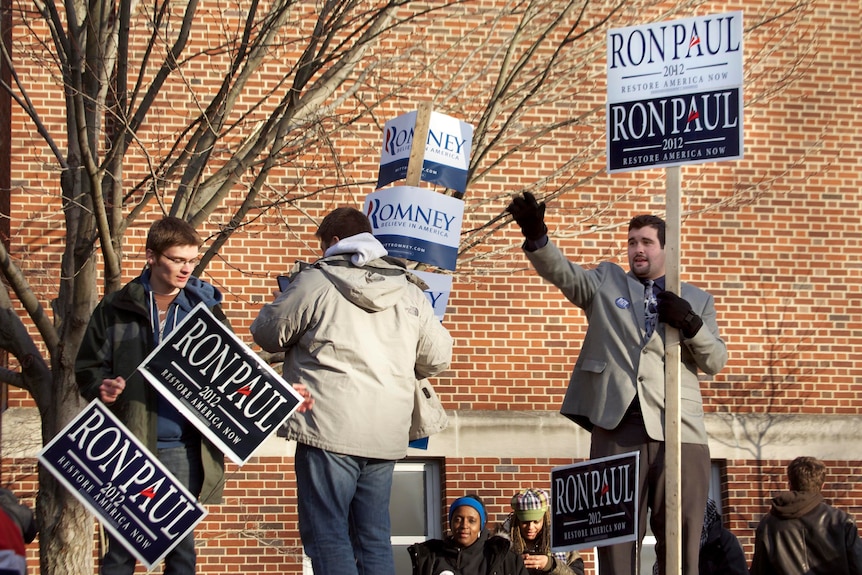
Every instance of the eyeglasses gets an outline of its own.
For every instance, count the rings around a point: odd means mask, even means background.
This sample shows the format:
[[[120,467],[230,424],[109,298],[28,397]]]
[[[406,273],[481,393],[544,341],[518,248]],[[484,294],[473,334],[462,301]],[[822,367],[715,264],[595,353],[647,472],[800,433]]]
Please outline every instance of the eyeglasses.
[[[167,254],[160,253],[160,255],[174,264],[183,267],[188,265],[192,267],[196,267],[200,262],[199,258],[190,259],[186,259],[165,255]]]

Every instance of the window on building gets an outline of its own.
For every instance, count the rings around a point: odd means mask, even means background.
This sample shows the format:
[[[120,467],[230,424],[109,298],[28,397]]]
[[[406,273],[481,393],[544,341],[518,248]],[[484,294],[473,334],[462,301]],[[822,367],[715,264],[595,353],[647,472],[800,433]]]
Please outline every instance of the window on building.
[[[435,460],[417,460],[409,459],[396,464],[393,479],[390,505],[391,533],[396,575],[411,575],[412,567],[407,548],[414,543],[429,539],[442,537],[440,522],[441,480],[441,463]]]

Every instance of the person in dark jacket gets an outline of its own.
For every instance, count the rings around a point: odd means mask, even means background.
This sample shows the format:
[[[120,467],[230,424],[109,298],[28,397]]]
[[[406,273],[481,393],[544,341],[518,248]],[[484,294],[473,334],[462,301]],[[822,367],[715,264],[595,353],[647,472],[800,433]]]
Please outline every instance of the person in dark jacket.
[[[455,500],[451,505],[449,511],[449,523],[451,534],[444,540],[434,539],[413,545],[408,548],[413,563],[413,575],[529,575],[521,556],[511,551],[509,542],[506,538],[490,535],[487,529],[487,515],[483,503],[477,495],[468,495]]]
[[[510,539],[513,551],[522,555],[528,571],[531,575],[584,575],[584,561],[577,551],[555,553],[551,552],[551,532],[550,503],[548,494],[544,489],[528,488],[515,493],[511,501],[512,511],[498,530],[499,534]]]
[[[754,554],[750,571],[751,575],[862,575],[862,546],[855,522],[847,513],[824,502],[821,490],[825,482],[826,468],[823,462],[813,457],[795,458],[787,467],[790,491],[781,493],[774,497],[769,513],[762,518],[756,530]]]
[[[212,504],[221,502],[224,480],[224,459],[219,449],[199,433],[195,427],[136,371],[137,367],[196,305],[203,302],[218,320],[228,323],[221,308],[222,294],[218,289],[191,274],[197,264],[201,240],[194,228],[185,220],[166,216],[152,224],[146,240],[146,270],[118,291],[106,295],[93,311],[76,359],[76,379],[81,395],[88,400],[99,399],[111,409],[130,430],[202,504]],[[101,562],[101,575],[132,575],[137,559],[117,540],[108,533],[108,548]],[[195,572],[196,558],[193,534],[189,534],[168,553],[165,559],[165,574],[187,575]],[[306,390],[296,389],[307,398],[300,411],[311,405]]]
[[[708,498],[704,519],[704,523],[701,536],[701,543],[699,559],[699,575],[748,575],[748,566],[743,549],[736,536],[729,530],[722,525],[722,519],[714,500]]]
[[[704,521],[701,533],[699,561],[699,575],[749,575],[748,566],[743,549],[736,536],[729,530],[722,525],[722,520],[715,501],[709,498],[705,510]],[[658,575],[659,569],[657,561],[653,566],[653,575]]]
[[[224,478],[224,461],[221,452],[207,440],[136,371],[137,367],[170,331],[199,303],[203,302],[218,319],[227,322],[220,306],[223,296],[217,288],[190,275],[197,264],[201,240],[192,226],[180,218],[166,217],[152,224],[146,240],[146,270],[117,292],[106,295],[93,312],[76,360],[76,377],[82,396],[89,400],[100,398],[170,471],[203,503],[221,502]],[[135,569],[135,557],[109,533],[107,550],[101,562],[101,575],[130,575]],[[196,561],[193,535],[189,535],[165,557],[165,573],[194,573]]]
[[[18,498],[10,489],[0,488],[0,575],[25,575],[27,571],[25,545],[31,543],[37,535],[38,527],[33,511],[27,506],[21,503]]]

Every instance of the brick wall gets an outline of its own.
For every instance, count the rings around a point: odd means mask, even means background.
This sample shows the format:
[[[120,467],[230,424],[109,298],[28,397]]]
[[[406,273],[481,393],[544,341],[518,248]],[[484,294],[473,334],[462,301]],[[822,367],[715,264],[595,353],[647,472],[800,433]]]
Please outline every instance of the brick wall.
[[[761,418],[809,416],[827,421],[862,413],[862,329],[862,267],[859,256],[862,191],[862,64],[855,53],[859,11],[846,3],[817,0],[794,12],[793,26],[768,21],[768,15],[796,4],[788,0],[755,2],[703,2],[698,14],[744,9],[746,21],[745,159],[683,168],[682,278],[712,292],[731,360],[719,375],[702,381],[706,412],[757,421]],[[558,411],[585,327],[584,315],[534,274],[519,250],[520,237],[511,225],[461,254],[445,322],[457,341],[451,370],[433,382],[447,409],[461,412]],[[591,265],[607,259],[624,264],[624,225],[633,213],[665,211],[664,171],[655,170],[610,176],[603,173],[603,114],[565,131],[565,136],[503,163],[467,191],[465,248],[484,224],[504,210],[508,197],[574,154],[596,155],[537,191],[542,196],[574,178],[588,182],[548,205],[547,219],[555,240],[572,260]],[[329,209],[344,204],[359,205],[374,181],[379,128],[365,121],[332,142],[342,156],[341,190],[316,196],[260,218],[235,235],[204,275],[226,292],[226,311],[237,333],[249,342],[248,327],[261,303],[270,300],[276,277],[296,260],[317,258],[314,225]],[[199,530],[202,573],[301,573],[291,458],[260,457],[232,472],[225,505],[214,506]],[[56,295],[63,229],[57,201],[58,174],[43,144],[18,110],[13,112],[12,255],[45,306]],[[749,454],[723,459],[724,520],[740,539],[751,561],[753,531],[772,494],[784,487],[784,468],[792,455],[813,454],[804,438],[773,437],[738,447]],[[550,468],[573,459],[510,459],[503,444],[493,458],[445,455],[445,500],[476,490],[488,502],[491,517],[502,517],[514,489],[546,480]],[[826,499],[858,515],[862,506],[858,428],[834,440],[847,459],[830,458]],[[570,81],[578,87],[566,100],[530,112],[524,121],[536,121],[604,105],[604,61],[599,58]],[[436,91],[458,60],[457,53],[404,91],[403,100],[380,110],[386,120]],[[48,88],[52,82],[34,66],[25,79],[45,99],[44,117],[53,133],[62,134],[63,107]],[[28,497],[36,492],[31,461],[3,460],[2,481]],[[306,169],[284,174],[278,185],[315,190],[335,177],[311,158]],[[124,273],[129,280],[143,267],[142,240],[149,220],[130,228],[124,252]],[[472,21],[466,16],[450,22],[413,28],[410,40],[444,41]],[[438,93],[439,109],[455,115],[470,108],[465,94],[462,100]],[[33,406],[26,392],[12,390],[10,406]],[[202,226],[212,233],[225,218],[221,211]],[[381,51],[403,48],[405,38],[389,38]],[[470,96],[483,95],[483,79],[472,78]],[[762,450],[784,445],[789,455],[773,458]],[[155,138],[169,123],[146,134]],[[542,442],[542,429],[531,440]]]
[[[302,573],[302,555],[296,519],[296,497],[292,461],[279,458],[265,457],[253,459],[241,469],[229,464],[224,504],[208,507],[209,514],[196,531],[199,554],[200,573],[208,575],[233,575],[237,572],[295,574]],[[509,502],[513,493],[524,486],[547,484],[552,467],[574,463],[571,459],[449,458],[444,467],[444,499],[449,502],[466,493],[477,493],[487,505],[489,524],[502,522],[510,510]],[[722,510],[724,524],[738,537],[750,564],[753,551],[754,531],[760,518],[769,508],[769,500],[776,492],[786,490],[785,461],[726,461]],[[862,516],[862,479],[858,460],[848,461],[826,461],[829,472],[823,493],[827,502],[845,509],[856,517]],[[4,483],[20,495],[25,504],[33,505],[36,486],[33,463],[5,459],[3,463]],[[31,572],[38,572],[37,542],[28,546],[28,562]],[[588,572],[592,572],[593,552],[583,551]],[[446,507],[441,504],[441,517],[445,518]]]

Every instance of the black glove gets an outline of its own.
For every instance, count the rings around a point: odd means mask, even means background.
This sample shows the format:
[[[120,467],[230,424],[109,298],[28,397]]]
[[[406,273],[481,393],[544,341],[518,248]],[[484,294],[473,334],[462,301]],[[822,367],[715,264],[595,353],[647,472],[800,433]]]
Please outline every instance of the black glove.
[[[512,215],[514,219],[520,227],[523,234],[527,240],[538,240],[547,235],[548,230],[543,220],[546,206],[544,202],[538,203],[533,194],[529,192],[524,192],[523,197],[519,196],[514,197],[511,203],[505,210]]]
[[[657,312],[659,321],[680,330],[686,338],[694,337],[703,325],[703,321],[698,315],[694,313],[690,304],[686,301],[672,292],[667,291],[663,291],[657,294]]]

